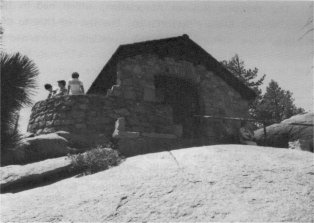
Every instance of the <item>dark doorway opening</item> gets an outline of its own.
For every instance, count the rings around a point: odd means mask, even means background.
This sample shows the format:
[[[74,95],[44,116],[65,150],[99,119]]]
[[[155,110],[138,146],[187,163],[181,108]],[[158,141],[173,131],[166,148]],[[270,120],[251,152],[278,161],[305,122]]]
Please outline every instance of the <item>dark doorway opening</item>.
[[[192,83],[182,79],[174,77],[161,75],[155,77],[155,82],[156,96],[160,103],[163,103],[171,106],[173,110],[173,120],[175,124],[181,124],[183,128],[183,138],[195,139],[200,137],[200,119],[194,115],[200,114],[199,93],[198,95],[197,87]]]

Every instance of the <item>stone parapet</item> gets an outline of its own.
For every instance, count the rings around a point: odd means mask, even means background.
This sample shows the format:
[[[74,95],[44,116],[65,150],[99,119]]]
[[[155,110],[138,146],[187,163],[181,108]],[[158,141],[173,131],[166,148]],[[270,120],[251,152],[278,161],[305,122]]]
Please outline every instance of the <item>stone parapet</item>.
[[[147,102],[140,102],[123,98],[109,96],[91,95],[69,95],[67,96],[53,98],[38,102],[33,107],[28,127],[28,132],[38,134],[42,134],[54,132],[61,130],[79,134],[104,134],[111,137],[115,127],[115,121],[120,117],[125,117],[125,130],[132,131],[166,133],[172,133],[173,129],[172,115],[172,111],[169,106],[154,104]]]

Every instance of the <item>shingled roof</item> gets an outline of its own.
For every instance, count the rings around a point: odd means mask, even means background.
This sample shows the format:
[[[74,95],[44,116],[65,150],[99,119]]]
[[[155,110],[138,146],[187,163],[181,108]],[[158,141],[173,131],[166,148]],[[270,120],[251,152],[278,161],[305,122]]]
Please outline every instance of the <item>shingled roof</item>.
[[[147,41],[124,45],[120,45],[104,67],[87,92],[87,94],[104,94],[115,84],[116,78],[116,68],[117,62],[126,58],[144,54],[153,54],[162,58],[167,57],[171,57],[180,60],[185,60],[191,62],[196,65],[201,64],[207,68],[207,69],[212,71],[241,94],[242,97],[252,101],[256,96],[254,91],[248,87],[226,69],[213,57],[188,37],[189,36],[185,34],[181,36],[157,40]]]

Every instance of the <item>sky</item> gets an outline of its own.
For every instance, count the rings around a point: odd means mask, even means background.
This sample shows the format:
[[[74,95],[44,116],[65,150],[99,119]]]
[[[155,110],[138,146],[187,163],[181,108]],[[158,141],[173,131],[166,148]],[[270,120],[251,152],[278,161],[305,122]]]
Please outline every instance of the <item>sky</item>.
[[[305,27],[308,20],[313,14],[313,2],[272,2],[248,2],[244,1],[228,2],[198,1],[48,1],[1,1],[1,19],[4,32],[2,39],[3,43],[3,50],[8,53],[20,52],[33,60],[39,69],[37,93],[32,97],[34,102],[45,99],[48,94],[43,87],[46,82],[57,86],[56,80],[69,80],[74,70],[79,73],[86,89],[88,89],[103,67],[120,44],[124,44],[149,40],[165,38],[186,34],[219,61],[227,60],[236,54],[244,61],[247,68],[258,68],[260,77],[266,73],[266,79],[262,87],[263,91],[271,79],[277,81],[282,88],[293,92],[296,105],[302,107],[307,111],[313,111],[313,55],[314,51],[313,42],[313,32],[303,35],[308,30],[313,27],[313,23]],[[31,108],[26,108],[21,110],[20,125],[20,130],[25,133],[30,114]]]

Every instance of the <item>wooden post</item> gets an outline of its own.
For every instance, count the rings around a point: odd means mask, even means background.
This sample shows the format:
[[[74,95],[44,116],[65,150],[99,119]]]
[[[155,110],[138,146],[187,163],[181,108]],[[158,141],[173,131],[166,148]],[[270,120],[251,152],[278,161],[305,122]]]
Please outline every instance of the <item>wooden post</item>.
[[[17,134],[18,132],[18,126],[20,115],[18,112],[14,114],[16,115],[14,116],[15,120],[13,134]]]
[[[264,135],[264,146],[268,145],[267,144],[267,136],[266,125],[265,121],[263,121],[263,125]]]

